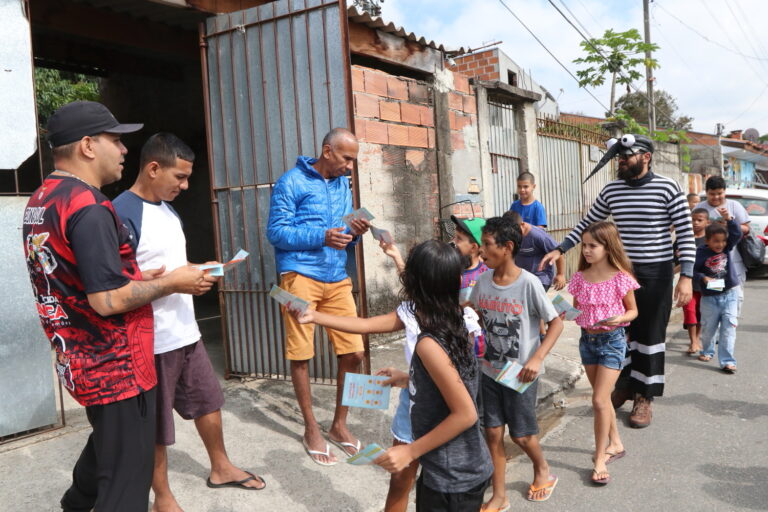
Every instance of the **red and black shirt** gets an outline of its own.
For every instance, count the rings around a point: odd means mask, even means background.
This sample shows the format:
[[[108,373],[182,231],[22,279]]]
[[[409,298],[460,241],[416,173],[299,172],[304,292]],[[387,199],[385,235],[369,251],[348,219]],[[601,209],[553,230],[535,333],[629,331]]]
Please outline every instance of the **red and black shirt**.
[[[129,243],[129,233],[119,220],[109,200],[97,189],[75,178],[51,174],[31,197],[24,212],[23,237],[27,264],[42,325],[57,354],[56,369],[63,384],[80,404],[87,406],[107,404],[129,398],[154,387],[157,381],[153,355],[153,312],[149,304],[127,313],[103,317],[90,306],[86,294],[116,289],[141,278],[134,251]]]

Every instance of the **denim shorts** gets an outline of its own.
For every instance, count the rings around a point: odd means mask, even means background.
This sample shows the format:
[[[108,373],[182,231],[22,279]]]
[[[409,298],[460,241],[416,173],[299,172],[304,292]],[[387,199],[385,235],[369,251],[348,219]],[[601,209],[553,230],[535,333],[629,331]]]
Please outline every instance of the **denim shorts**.
[[[391,426],[391,433],[395,439],[403,443],[409,444],[413,442],[412,430],[409,409],[409,405],[410,401],[408,388],[403,388],[400,393],[399,402]]]
[[[598,334],[590,334],[583,330],[579,345],[579,349],[583,365],[600,365],[612,369],[621,370],[626,356],[627,344],[625,330],[622,326],[612,331]]]

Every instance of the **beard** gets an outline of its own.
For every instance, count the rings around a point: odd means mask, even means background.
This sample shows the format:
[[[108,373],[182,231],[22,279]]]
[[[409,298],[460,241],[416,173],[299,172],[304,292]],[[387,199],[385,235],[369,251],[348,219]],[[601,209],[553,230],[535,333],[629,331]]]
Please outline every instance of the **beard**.
[[[638,161],[631,165],[627,164],[624,166],[619,165],[617,173],[618,178],[624,180],[628,180],[634,178],[640,174],[643,170],[643,165],[642,161]]]

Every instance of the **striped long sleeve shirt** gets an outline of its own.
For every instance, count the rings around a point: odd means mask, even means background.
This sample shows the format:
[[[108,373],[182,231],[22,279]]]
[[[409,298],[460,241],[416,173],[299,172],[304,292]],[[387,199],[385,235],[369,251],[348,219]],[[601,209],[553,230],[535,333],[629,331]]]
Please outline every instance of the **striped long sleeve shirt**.
[[[636,264],[653,263],[671,261],[674,255],[670,227],[674,226],[678,244],[681,273],[691,276],[696,252],[689,208],[685,198],[677,183],[666,177],[654,175],[647,183],[639,186],[630,186],[623,180],[616,180],[609,183],[603,188],[587,215],[571,232],[559,247],[565,252],[580,242],[582,233],[590,224],[605,220],[612,214],[626,251],[631,261]]]

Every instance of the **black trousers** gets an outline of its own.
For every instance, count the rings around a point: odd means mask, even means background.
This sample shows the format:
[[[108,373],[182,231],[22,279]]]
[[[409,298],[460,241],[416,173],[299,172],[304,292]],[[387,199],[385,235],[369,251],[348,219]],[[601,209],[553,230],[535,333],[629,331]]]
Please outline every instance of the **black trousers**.
[[[666,330],[671,311],[673,288],[673,262],[646,264],[634,264],[634,272],[640,287],[635,293],[639,316],[629,326],[628,363],[623,369],[616,387],[620,389],[628,389],[647,398],[663,395],[664,387],[665,346]]]
[[[90,512],[94,507],[97,512],[147,512],[153,472],[154,456],[156,405],[155,400],[156,390],[152,389],[131,398],[105,405],[86,407],[86,413],[93,430],[73,470],[73,482],[60,501],[64,512]]]
[[[423,471],[422,469],[422,473],[418,479],[416,485],[416,512],[478,512],[483,503],[483,496],[490,480],[484,482],[474,488],[462,493],[443,493],[432,489],[423,484]]]

